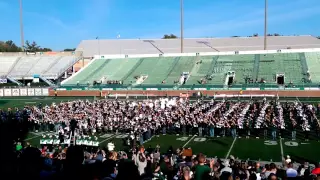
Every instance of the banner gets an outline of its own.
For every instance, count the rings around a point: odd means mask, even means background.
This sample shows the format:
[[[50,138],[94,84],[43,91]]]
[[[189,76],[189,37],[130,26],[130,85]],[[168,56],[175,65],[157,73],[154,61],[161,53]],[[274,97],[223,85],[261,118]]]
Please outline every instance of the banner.
[[[20,89],[20,96],[27,96],[27,89]]]
[[[49,89],[45,88],[43,88],[42,91],[42,95],[45,96],[49,96]]]
[[[37,96],[42,96],[42,89],[38,88],[35,88],[34,91],[34,95]]]
[[[210,90],[228,90],[228,88],[210,88]]]
[[[20,96],[20,90],[18,89],[12,89],[12,96]]]
[[[207,90],[207,88],[193,88],[193,90]],[[180,89],[179,88],[179,90],[180,90]]]
[[[310,88],[304,88],[304,90],[320,90],[320,88],[314,87]]]
[[[243,90],[255,91],[256,90],[260,90],[260,88],[246,88]]]
[[[4,90],[2,89],[0,89],[0,97],[4,96]]]
[[[180,97],[183,98],[188,98],[189,96],[189,94],[185,93],[180,93]]]
[[[285,90],[304,90],[304,88],[302,87],[298,88],[285,88]]]
[[[34,89],[32,89],[28,88],[27,90],[28,96],[34,96]]]
[[[11,91],[11,89],[4,89],[4,96],[12,96]]]
[[[160,90],[157,88],[145,88],[145,90],[154,91]]]

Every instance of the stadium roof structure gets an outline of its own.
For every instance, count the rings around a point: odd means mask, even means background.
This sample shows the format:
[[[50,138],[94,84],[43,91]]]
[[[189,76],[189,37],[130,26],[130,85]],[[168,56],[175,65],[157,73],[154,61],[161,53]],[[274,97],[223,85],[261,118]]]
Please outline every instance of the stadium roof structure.
[[[93,40],[85,40],[81,41],[77,48],[77,51],[82,51],[84,57],[92,57],[95,55],[114,55],[123,54],[127,55],[134,54],[154,54],[177,53],[181,53],[180,44],[180,39],[113,39],[111,40],[99,39]],[[200,38],[184,39],[184,53],[211,52],[242,51],[263,50],[264,43],[264,39],[263,35],[258,37],[240,37],[218,38]],[[290,49],[317,48],[320,48],[320,40],[312,36],[307,35],[305,36],[268,36],[267,43],[267,50]]]

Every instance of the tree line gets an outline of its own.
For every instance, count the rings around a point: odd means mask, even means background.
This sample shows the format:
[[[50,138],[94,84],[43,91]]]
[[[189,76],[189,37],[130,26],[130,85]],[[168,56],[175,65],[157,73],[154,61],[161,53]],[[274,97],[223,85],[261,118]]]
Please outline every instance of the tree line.
[[[24,45],[23,48],[19,46],[17,46],[12,40],[8,40],[6,41],[0,41],[0,52],[24,52],[22,51],[31,52],[52,52],[52,50],[51,48],[43,47],[40,46],[34,41],[31,42],[27,40]],[[68,49],[64,49],[63,51],[75,51],[76,48],[66,48]]]

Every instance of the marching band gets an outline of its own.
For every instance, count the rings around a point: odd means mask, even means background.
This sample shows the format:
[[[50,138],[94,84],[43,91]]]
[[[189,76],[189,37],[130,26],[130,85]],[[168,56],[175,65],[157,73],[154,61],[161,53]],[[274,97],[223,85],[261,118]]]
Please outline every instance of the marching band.
[[[286,137],[296,141],[296,130],[304,131],[305,136],[305,140],[309,140],[309,132],[314,130],[320,139],[319,132],[319,120],[317,119],[318,109],[314,106],[310,104],[303,104],[298,102],[290,103],[280,103],[276,101],[270,101],[266,99],[252,101],[254,100],[239,102],[241,101],[226,100],[216,101],[212,100],[206,101],[199,99],[195,101],[191,101],[187,99],[165,99],[136,101],[106,100],[85,101],[81,100],[64,102],[57,104],[47,105],[42,108],[36,106],[32,107],[29,120],[30,129],[36,131],[48,131],[57,132],[60,145],[70,139],[70,120],[73,119],[77,122],[76,127],[77,137],[83,137],[105,133],[125,133],[130,134],[131,141],[142,144],[153,135],[166,134],[166,133],[194,135],[215,137],[229,135],[233,137],[244,137],[248,138],[253,135],[258,138],[262,136],[268,139],[270,134],[273,140],[277,139],[277,134],[282,138]],[[287,134],[287,129],[291,129],[291,134]],[[76,144],[87,144],[81,141]]]

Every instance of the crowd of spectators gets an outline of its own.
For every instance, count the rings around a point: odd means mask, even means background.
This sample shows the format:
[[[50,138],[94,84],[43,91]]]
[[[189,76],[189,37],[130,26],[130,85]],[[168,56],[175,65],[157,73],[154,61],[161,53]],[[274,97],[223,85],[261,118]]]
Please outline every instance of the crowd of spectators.
[[[170,148],[166,151],[155,148],[150,147],[146,149],[141,145],[136,152],[130,155],[124,152],[109,151],[101,149],[93,153],[86,152],[79,146],[71,146],[65,149],[59,148],[55,149],[52,155],[42,150],[28,146],[19,150],[16,174],[18,178],[47,180],[56,179],[74,179],[97,180],[128,180],[144,180],[152,179],[165,180],[236,180],[258,180],[265,179],[269,180],[286,179],[319,179],[320,169],[319,165],[312,169],[307,162],[298,167],[294,167],[289,158],[285,160],[281,166],[274,163],[264,163],[253,161],[243,161],[235,159],[232,155],[227,159],[214,159],[208,158],[203,154],[192,155],[181,149],[174,150]]]

